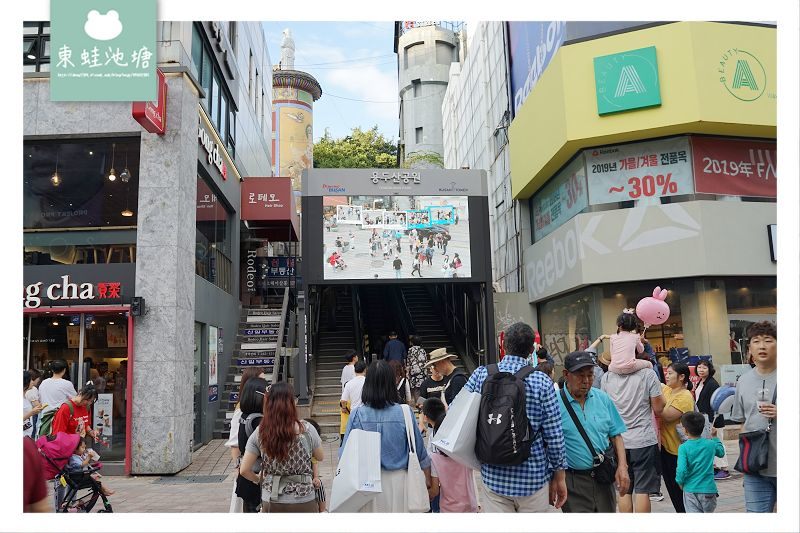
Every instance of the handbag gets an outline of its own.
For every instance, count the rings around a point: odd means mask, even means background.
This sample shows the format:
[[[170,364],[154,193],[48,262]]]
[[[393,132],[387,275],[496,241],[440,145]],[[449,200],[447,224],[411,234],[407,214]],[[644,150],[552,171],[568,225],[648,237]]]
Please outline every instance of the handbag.
[[[475,452],[476,436],[481,397],[480,393],[469,391],[465,386],[454,399],[449,408],[446,415],[432,441],[432,445],[457,462],[474,470],[480,470],[481,465],[476,456]]]
[[[739,434],[739,447],[740,455],[734,467],[734,469],[745,474],[758,475],[760,471],[768,468],[769,454],[769,436],[771,429],[772,418],[768,418],[767,428]],[[776,400],[777,386],[773,396],[772,403],[775,404]]]
[[[562,400],[575,425],[590,451],[593,458],[592,476],[599,484],[609,485],[614,483],[617,467],[617,463],[615,450],[612,443],[603,453],[596,453],[590,440],[566,397],[565,389],[561,388],[560,395]]]
[[[332,487],[330,506],[330,512],[356,512],[382,492],[381,481],[381,435],[375,432],[358,429],[351,429],[349,433],[336,469]]]
[[[410,407],[402,403],[401,408],[403,412],[405,423],[406,434],[409,447],[408,470],[406,486],[406,498],[407,512],[418,513],[425,513],[430,511],[430,502],[428,494],[426,478],[424,472],[422,471],[417,453],[415,436],[412,426],[412,417]]]

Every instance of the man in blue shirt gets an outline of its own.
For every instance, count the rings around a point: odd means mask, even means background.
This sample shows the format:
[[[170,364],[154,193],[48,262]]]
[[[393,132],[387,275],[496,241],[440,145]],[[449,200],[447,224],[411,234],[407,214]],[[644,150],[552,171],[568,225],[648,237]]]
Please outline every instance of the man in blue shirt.
[[[520,465],[504,466],[481,464],[483,512],[546,512],[550,504],[559,509],[567,499],[567,488],[565,480],[565,470],[567,466],[558,400],[551,379],[542,372],[532,372],[525,378],[526,410],[534,439],[532,444],[530,457]],[[533,353],[534,333],[530,326],[518,321],[506,330],[504,344],[506,355],[498,364],[500,372],[515,373],[528,363],[527,358]],[[468,391],[480,392],[488,374],[487,367],[481,366],[474,372],[465,386]]]
[[[396,332],[392,331],[389,335],[389,340],[386,344],[383,350],[383,359],[388,362],[395,359],[405,365],[406,355],[406,348],[402,341],[399,340]]]
[[[567,355],[564,361],[565,386],[560,392],[559,404],[567,458],[566,484],[569,496],[561,512],[616,512],[616,497],[613,484],[602,484],[597,481],[592,472],[596,456],[609,448],[609,442],[613,443],[613,452],[617,457],[616,482],[620,496],[626,495],[630,483],[625,449],[621,434],[626,431],[626,427],[612,400],[604,391],[593,387],[595,362],[588,351],[577,351]],[[566,406],[567,401],[595,450],[590,451]]]

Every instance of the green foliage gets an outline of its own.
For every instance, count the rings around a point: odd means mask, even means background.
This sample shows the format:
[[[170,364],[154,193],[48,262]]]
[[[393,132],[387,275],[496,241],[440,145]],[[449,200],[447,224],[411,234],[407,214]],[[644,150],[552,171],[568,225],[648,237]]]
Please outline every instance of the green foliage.
[[[402,168],[444,168],[444,163],[443,156],[437,152],[429,151],[417,151],[407,154],[402,164]]]
[[[397,168],[397,146],[387,139],[378,130],[377,125],[363,132],[360,127],[353,128],[350,135],[339,139],[333,139],[328,132],[314,145],[314,152],[313,156],[315,168]]]

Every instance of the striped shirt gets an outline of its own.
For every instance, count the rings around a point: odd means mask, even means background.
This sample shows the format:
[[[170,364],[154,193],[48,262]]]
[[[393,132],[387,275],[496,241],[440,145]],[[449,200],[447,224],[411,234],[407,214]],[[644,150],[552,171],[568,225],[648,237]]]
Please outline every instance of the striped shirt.
[[[532,495],[550,481],[553,471],[567,469],[564,437],[562,429],[561,415],[555,390],[549,377],[541,372],[533,372],[525,379],[526,387],[526,410],[534,437],[529,458],[523,464],[511,466],[481,465],[481,475],[483,482],[491,491],[504,496],[513,497]],[[515,373],[528,363],[524,358],[507,354],[498,365],[500,372]],[[487,368],[482,366],[475,370],[465,387],[472,392],[480,392],[488,374]]]

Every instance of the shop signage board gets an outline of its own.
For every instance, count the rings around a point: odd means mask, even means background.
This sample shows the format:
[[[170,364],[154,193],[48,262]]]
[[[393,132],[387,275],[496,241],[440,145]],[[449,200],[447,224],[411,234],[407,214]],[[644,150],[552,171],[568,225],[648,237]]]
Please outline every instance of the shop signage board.
[[[532,208],[534,239],[538,240],[547,235],[588,206],[588,191],[584,158],[581,154],[560,172],[533,197]]]
[[[763,141],[726,139],[706,137],[691,137],[696,193],[775,198],[777,194],[777,142]]]
[[[223,180],[227,180],[228,169],[223,157],[220,145],[214,140],[214,136],[206,130],[202,123],[198,123],[198,141],[206,153],[206,159],[209,165],[213,165],[219,172]]]
[[[694,193],[691,155],[687,136],[667,139],[585,150],[586,170],[588,179],[589,203],[593,205],[616,202],[690,194]]]
[[[166,114],[167,92],[167,86],[164,74],[160,69],[156,69],[157,80],[158,84],[158,95],[156,101],[136,102],[132,102],[132,116],[146,131],[160,135],[164,135],[166,128]]]
[[[295,276],[296,270],[296,262],[294,257],[266,257],[266,268],[264,272],[268,287],[290,287],[291,278]]]
[[[218,381],[217,374],[218,338],[218,328],[213,326],[209,326],[208,331],[208,346],[209,368],[209,376],[208,380],[209,386],[213,385],[217,385]]]
[[[594,67],[598,115],[603,115],[661,105],[656,49],[653,45],[648,47],[594,58]]]
[[[219,389],[218,385],[210,385],[208,388],[208,402],[211,403],[216,402],[219,398]]]
[[[135,263],[119,263],[118,264],[58,265],[31,265],[23,267],[23,304],[26,309],[35,309],[41,306],[110,305],[129,303],[134,293]]]
[[[262,336],[277,335],[277,329],[244,329],[239,331],[239,335],[252,336]]]
[[[253,221],[287,221],[291,219],[294,208],[294,197],[292,192],[291,179],[284,177],[249,177],[243,181],[241,188],[241,198],[242,220]]]
[[[566,30],[566,22],[560,21],[508,21],[507,25],[509,45],[510,67],[510,80],[513,97],[513,107],[514,115],[518,114],[519,110],[564,41]]]
[[[244,358],[236,359],[236,366],[267,366],[274,365],[274,356],[269,358]],[[274,350],[270,352],[274,355]]]
[[[108,450],[111,450],[113,431],[113,394],[98,394],[98,395],[93,407],[93,427],[96,431],[98,435],[97,441]]]

